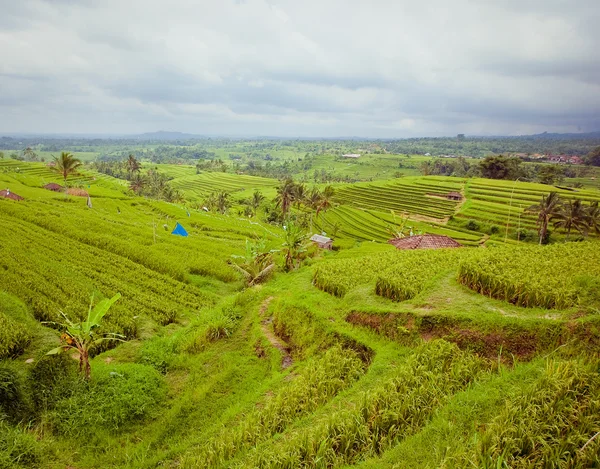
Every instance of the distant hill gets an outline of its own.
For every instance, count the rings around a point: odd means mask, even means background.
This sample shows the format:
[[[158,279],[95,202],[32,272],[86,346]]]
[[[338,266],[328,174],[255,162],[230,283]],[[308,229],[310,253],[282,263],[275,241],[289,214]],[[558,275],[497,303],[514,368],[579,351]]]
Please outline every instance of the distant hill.
[[[161,131],[151,132],[141,134],[134,137],[139,139],[146,140],[187,140],[197,138],[201,138],[203,136],[179,132],[165,131]]]

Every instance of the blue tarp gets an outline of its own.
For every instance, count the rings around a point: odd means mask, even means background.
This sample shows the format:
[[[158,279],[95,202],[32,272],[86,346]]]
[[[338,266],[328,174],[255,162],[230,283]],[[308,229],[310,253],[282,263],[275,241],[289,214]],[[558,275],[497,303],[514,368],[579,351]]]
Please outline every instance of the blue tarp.
[[[174,229],[171,234],[176,235],[187,237],[188,235],[187,231],[183,228],[183,226],[178,223],[177,223]]]

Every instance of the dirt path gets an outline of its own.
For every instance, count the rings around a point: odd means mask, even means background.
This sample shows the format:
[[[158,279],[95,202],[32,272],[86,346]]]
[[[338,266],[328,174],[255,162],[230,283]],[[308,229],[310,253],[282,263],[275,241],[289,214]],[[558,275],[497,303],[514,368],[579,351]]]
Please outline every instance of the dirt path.
[[[261,305],[259,312],[262,319],[261,324],[261,328],[263,333],[272,346],[279,350],[282,355],[282,368],[285,369],[289,367],[294,363],[289,353],[289,348],[285,342],[275,335],[272,326],[273,319],[271,315],[267,318],[263,318],[273,297],[266,298]]]

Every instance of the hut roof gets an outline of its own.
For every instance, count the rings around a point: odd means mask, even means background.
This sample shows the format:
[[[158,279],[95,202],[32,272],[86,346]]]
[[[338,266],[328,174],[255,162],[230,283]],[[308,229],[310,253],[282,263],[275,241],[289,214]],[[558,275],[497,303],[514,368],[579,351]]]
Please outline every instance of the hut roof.
[[[310,239],[311,241],[324,244],[332,241],[332,239],[328,237],[317,234],[314,234]]]
[[[45,185],[44,184],[43,188],[53,191],[58,192],[63,190],[63,186],[60,185],[56,183],[49,183]]]
[[[0,197],[2,197],[17,201],[24,200],[24,198],[14,193],[10,192],[10,191],[11,190],[7,189],[5,190],[1,190],[0,193]]]
[[[452,248],[462,247],[462,245],[450,237],[442,235],[434,235],[429,234],[425,235],[419,235],[389,240],[389,243],[400,249],[410,250],[411,249],[429,249]]]
[[[454,192],[449,192],[447,195],[447,197],[453,197],[460,198],[462,199],[463,197],[461,193],[453,191]]]

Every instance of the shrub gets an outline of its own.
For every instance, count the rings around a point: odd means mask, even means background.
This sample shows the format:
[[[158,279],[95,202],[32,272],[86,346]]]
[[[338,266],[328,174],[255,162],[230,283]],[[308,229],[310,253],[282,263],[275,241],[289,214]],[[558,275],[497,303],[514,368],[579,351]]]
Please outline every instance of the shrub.
[[[31,335],[23,325],[13,320],[1,311],[0,312],[0,359],[13,357],[20,354],[29,343],[31,339]]]
[[[24,390],[25,384],[14,363],[0,363],[0,419],[7,418],[13,422],[17,422],[26,416],[28,406],[26,400],[26,394]]]
[[[491,225],[489,230],[489,234],[491,235],[498,234],[500,231],[500,227],[497,225]]]
[[[520,241],[531,241],[536,239],[536,233],[533,231],[522,228],[517,230],[515,234],[515,238]]]
[[[480,224],[476,221],[472,219],[470,219],[465,223],[465,227],[469,230],[474,231],[479,231],[480,229]]]
[[[35,363],[29,373],[28,378],[29,388],[32,389],[32,402],[35,412],[41,412],[53,408],[57,402],[71,395],[82,384],[77,374],[77,362],[67,355],[62,355],[43,356]]]
[[[112,432],[118,431],[130,424],[151,415],[153,409],[164,396],[165,392],[165,386],[159,373],[150,366],[135,364],[124,364],[117,366],[96,366],[92,375],[92,380],[69,397],[58,402],[51,416],[51,422],[58,433],[73,436],[78,436],[82,434],[93,434],[95,430],[102,428]]]

